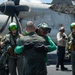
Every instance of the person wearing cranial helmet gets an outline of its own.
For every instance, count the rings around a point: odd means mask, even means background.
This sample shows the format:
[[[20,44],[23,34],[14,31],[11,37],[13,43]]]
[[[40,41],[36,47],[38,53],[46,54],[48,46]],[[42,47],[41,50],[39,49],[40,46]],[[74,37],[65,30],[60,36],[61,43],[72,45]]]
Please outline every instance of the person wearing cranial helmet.
[[[70,28],[73,36],[74,34],[75,36],[75,22],[74,22],[72,24],[71,22]]]
[[[9,51],[8,49],[7,51],[9,55],[8,58],[8,63],[7,63],[9,70],[10,75],[16,75],[17,71],[16,73],[16,66],[17,68],[18,74],[21,75],[23,72],[23,58],[21,54],[18,54],[18,55],[14,53],[14,49],[17,45],[16,41],[17,43],[17,39],[18,41],[19,39],[22,35],[23,34],[20,34],[18,30],[18,26],[16,22],[11,22],[9,25],[8,30],[9,28],[9,33],[8,33],[3,37],[1,41],[7,49],[9,48]],[[21,65],[21,66],[20,67],[20,65]]]
[[[59,28],[60,33],[61,31],[65,32],[65,28],[63,26]]]
[[[51,52],[57,49],[57,47],[53,41],[50,36],[46,35],[51,32],[51,28],[49,27],[47,23],[41,23],[38,25],[37,32],[36,33],[41,36],[46,40],[46,44],[45,44],[48,48],[48,52]],[[46,53],[46,64],[48,60],[48,55]]]
[[[58,45],[57,53],[57,57],[56,70],[59,70],[59,66],[62,66],[60,68],[62,71],[67,70],[69,70],[64,66],[64,62],[65,52],[66,45],[67,35],[65,32],[65,29],[62,25],[59,29],[59,32],[57,34],[57,47]]]
[[[68,37],[69,38],[69,42],[68,40],[69,43],[69,47],[71,52],[71,58],[72,70],[72,75],[75,75],[75,22],[73,22],[72,24],[71,22],[70,28],[71,32]]]

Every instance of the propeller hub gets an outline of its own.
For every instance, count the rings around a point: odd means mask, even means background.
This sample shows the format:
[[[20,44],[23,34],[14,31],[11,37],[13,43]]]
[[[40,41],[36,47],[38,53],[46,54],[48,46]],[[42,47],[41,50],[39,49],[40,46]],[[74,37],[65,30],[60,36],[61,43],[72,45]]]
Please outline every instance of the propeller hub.
[[[0,5],[0,11],[4,14],[11,16],[13,16],[15,12],[15,5],[13,1],[7,1],[9,2],[5,2]]]

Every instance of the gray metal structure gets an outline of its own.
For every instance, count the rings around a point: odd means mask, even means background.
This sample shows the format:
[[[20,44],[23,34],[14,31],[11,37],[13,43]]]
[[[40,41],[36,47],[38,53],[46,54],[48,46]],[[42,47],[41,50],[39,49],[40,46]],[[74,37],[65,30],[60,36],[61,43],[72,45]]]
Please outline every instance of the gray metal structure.
[[[52,3],[53,4],[64,4],[62,3],[68,4],[72,4],[72,2],[70,2],[75,0],[53,0]]]
[[[75,14],[75,0],[53,0],[52,2],[53,6],[49,8],[55,11],[64,13],[69,14]]]

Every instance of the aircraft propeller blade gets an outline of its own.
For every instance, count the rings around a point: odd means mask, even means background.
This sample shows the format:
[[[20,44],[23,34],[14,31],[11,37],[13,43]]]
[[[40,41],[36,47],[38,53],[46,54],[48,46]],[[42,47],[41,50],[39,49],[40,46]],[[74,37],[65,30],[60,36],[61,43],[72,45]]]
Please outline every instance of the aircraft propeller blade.
[[[14,16],[16,20],[17,26],[18,24],[19,29],[18,29],[21,34],[22,32],[22,28],[21,24],[18,19],[16,13]]]
[[[9,20],[10,16],[9,16],[2,27],[1,26],[0,33],[2,33],[5,28],[6,27]]]
[[[13,16],[11,16],[11,22],[13,22]]]
[[[9,0],[7,1],[12,1],[16,4],[14,5],[19,5],[20,0]]]
[[[16,6],[16,10],[17,12],[26,11],[28,12],[29,10],[29,6],[23,5],[19,5],[21,6]]]

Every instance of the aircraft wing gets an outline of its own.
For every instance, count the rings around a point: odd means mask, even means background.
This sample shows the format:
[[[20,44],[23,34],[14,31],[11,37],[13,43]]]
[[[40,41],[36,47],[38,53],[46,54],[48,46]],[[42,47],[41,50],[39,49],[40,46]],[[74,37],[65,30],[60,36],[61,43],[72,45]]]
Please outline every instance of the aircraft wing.
[[[51,6],[50,9],[51,9],[58,12],[69,14],[75,14],[75,5],[65,4],[55,4]]]

